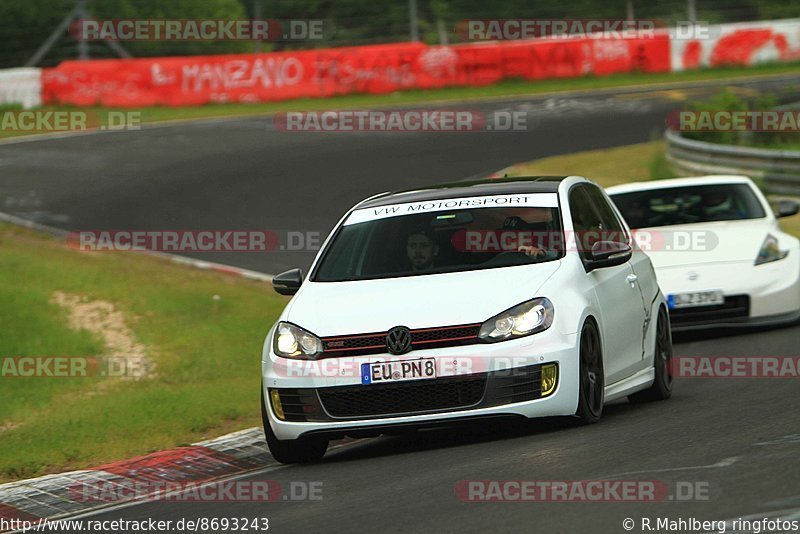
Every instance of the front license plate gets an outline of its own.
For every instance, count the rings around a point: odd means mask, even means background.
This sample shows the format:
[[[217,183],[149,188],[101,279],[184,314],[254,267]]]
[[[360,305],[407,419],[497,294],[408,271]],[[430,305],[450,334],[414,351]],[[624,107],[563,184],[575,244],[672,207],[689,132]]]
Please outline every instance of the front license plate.
[[[361,376],[362,384],[370,384],[436,378],[436,370],[435,359],[431,358],[413,360],[369,363],[361,364]]]
[[[703,291],[699,292],[692,292],[668,295],[668,304],[670,309],[674,309],[692,307],[717,305],[724,304],[724,296],[722,291]]]

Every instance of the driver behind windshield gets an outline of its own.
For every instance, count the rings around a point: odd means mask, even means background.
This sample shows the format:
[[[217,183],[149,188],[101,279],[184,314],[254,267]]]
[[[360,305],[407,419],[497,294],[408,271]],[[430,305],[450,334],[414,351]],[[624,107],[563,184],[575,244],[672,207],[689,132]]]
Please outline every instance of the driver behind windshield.
[[[701,199],[701,205],[704,217],[708,220],[725,220],[733,218],[738,218],[739,214],[733,205],[732,197],[724,191],[713,190],[702,194]]]
[[[521,238],[516,248],[516,252],[522,253],[532,258],[539,259],[545,258],[547,254],[547,249],[550,241],[549,236],[550,232],[546,230],[547,225],[544,221],[550,214],[545,211],[528,208],[524,210],[519,210],[519,215],[513,213],[517,210],[509,210],[511,215],[504,220],[501,232],[511,230],[519,233]],[[532,223],[527,222],[523,217],[530,217],[535,214],[544,220]],[[523,239],[527,237],[531,239]],[[532,243],[536,240],[536,244]]]
[[[423,231],[418,231],[410,234],[407,239],[406,248],[406,252],[411,265],[412,271],[426,271],[433,268],[439,252],[439,248],[434,241],[432,237]]]

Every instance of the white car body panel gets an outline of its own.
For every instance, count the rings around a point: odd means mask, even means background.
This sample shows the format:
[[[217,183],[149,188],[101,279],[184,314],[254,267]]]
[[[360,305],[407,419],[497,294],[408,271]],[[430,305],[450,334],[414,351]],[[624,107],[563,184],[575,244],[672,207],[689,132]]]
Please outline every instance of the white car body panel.
[[[436,326],[481,323],[486,320],[485,309],[494,309],[499,312],[538,296],[537,291],[561,266],[560,260],[534,265],[428,275],[435,278],[421,290],[420,277],[411,277],[342,282],[305,282],[281,319],[299,325],[320,337],[368,332],[382,332],[400,324],[412,329]],[[490,292],[472,288],[493,288]],[[476,306],[476,297],[480,298],[480,306]],[[363,314],[366,309],[370,310],[370,314]]]

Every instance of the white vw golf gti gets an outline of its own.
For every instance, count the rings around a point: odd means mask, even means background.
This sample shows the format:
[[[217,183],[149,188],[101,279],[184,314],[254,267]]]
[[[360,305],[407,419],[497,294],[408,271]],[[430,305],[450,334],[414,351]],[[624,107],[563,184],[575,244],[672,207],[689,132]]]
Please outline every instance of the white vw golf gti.
[[[627,396],[633,400],[665,399],[671,395],[671,333],[666,303],[648,256],[638,248],[620,214],[603,190],[583,177],[517,178],[457,183],[371,197],[348,211],[325,242],[305,278],[297,268],[274,277],[273,284],[278,293],[294,295],[266,337],[262,357],[262,412],[266,439],[274,458],[283,463],[314,461],[324,456],[329,440],[348,436],[364,436],[492,418],[527,418],[573,415],[587,423],[599,420],[605,403]]]

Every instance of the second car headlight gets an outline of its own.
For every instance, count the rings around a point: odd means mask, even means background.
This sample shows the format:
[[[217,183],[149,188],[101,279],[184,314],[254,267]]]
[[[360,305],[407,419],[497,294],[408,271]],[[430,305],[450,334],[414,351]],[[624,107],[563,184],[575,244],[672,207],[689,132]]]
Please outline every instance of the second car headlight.
[[[784,251],[780,250],[777,238],[768,234],[763,243],[754,264],[759,265],[783,259],[788,255],[788,251]]]
[[[287,358],[302,359],[314,359],[323,349],[321,340],[313,334],[293,324],[285,322],[279,322],[273,336],[273,350],[279,356]]]
[[[554,308],[551,302],[546,298],[536,298],[513,307],[486,321],[481,327],[478,337],[487,342],[496,342],[521,337],[540,332],[549,328],[553,321],[554,315]]]

